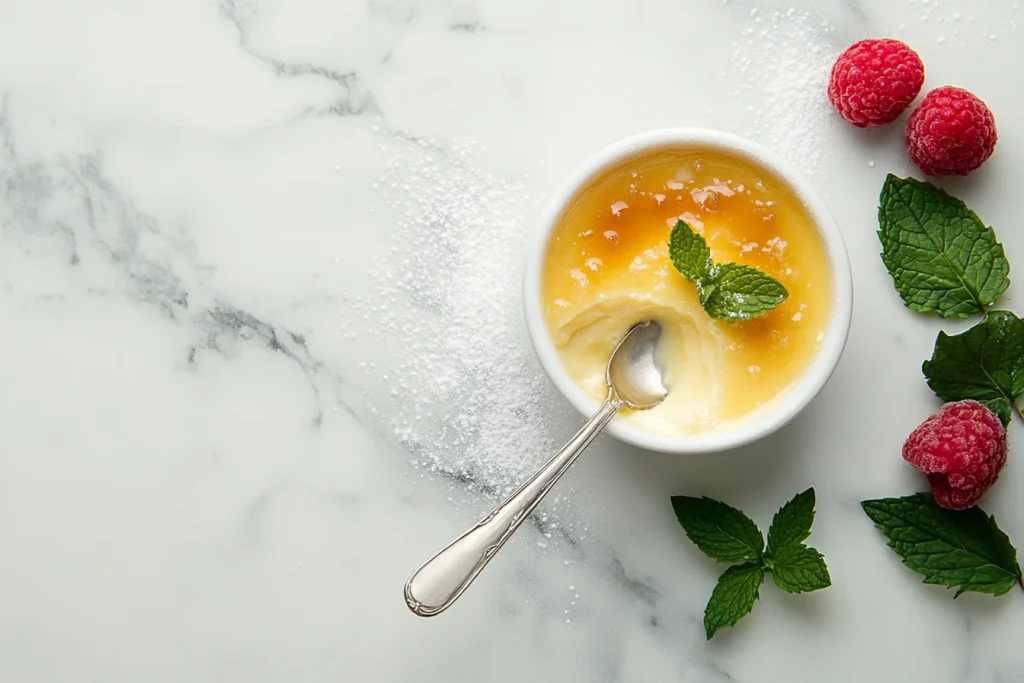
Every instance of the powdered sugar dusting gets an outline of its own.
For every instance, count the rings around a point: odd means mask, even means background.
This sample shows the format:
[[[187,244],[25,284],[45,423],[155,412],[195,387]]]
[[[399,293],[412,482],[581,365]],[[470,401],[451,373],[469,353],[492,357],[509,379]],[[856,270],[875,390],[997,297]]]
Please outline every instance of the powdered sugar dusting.
[[[746,77],[740,88],[745,91],[755,91],[760,97],[744,93],[742,99],[754,103],[746,106],[746,119],[754,123],[747,134],[763,143],[795,165],[805,174],[812,175],[818,168],[831,116],[826,90],[831,67],[838,53],[829,38],[834,29],[830,24],[807,13],[794,9],[755,9],[751,10],[750,26],[743,31],[744,39],[737,46],[733,59]]]
[[[388,369],[376,373],[395,403],[386,412],[393,435],[413,456],[413,464],[426,472],[446,476],[494,497],[503,496],[553,453],[546,417],[550,409],[542,399],[551,392],[528,347],[523,329],[520,273],[526,226],[522,212],[526,203],[523,188],[475,167],[476,149],[471,142],[453,148],[411,147],[397,155],[386,145],[383,150],[389,159],[378,188],[402,217],[394,227],[391,250],[376,262],[376,300],[357,302],[357,308],[374,313],[368,324],[398,342]]]

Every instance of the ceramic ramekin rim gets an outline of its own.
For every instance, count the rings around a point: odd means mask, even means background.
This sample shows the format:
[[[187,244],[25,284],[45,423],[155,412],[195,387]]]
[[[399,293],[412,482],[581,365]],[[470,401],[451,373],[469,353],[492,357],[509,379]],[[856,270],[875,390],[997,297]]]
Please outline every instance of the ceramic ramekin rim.
[[[757,441],[785,426],[815,398],[834,372],[845,349],[852,317],[853,299],[852,273],[847,250],[839,227],[828,208],[808,180],[793,166],[777,154],[757,143],[732,133],[704,128],[665,128],[638,133],[608,145],[584,161],[554,193],[530,237],[523,270],[523,302],[529,337],[543,369],[560,392],[582,414],[589,417],[598,407],[598,402],[575,383],[562,364],[545,322],[541,296],[544,263],[551,233],[569,202],[586,186],[602,173],[627,160],[659,149],[685,147],[728,151],[767,168],[787,183],[803,203],[821,234],[828,255],[832,280],[832,310],[818,354],[798,381],[752,416],[735,422],[732,429],[685,435],[667,435],[646,431],[624,420],[613,420],[605,429],[621,441],[649,450],[670,453],[711,453],[737,448]]]

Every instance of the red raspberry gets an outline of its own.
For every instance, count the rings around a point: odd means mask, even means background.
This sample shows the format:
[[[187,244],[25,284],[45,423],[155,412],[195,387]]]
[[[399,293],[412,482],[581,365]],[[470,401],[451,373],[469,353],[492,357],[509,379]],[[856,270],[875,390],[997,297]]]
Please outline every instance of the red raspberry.
[[[893,121],[901,115],[919,93],[924,81],[924,65],[918,54],[903,42],[892,39],[870,39],[857,42],[840,55],[832,69],[828,91],[828,98],[843,118],[857,127],[879,126]]]
[[[911,115],[906,132],[906,144],[911,159],[926,175],[966,175],[980,166],[994,151],[997,135],[993,114],[985,103],[967,90],[950,86],[944,86],[930,91]]]
[[[1005,429],[997,416],[989,409],[977,401],[965,400],[943,405],[941,409],[923,422],[908,438],[903,448],[903,458],[927,475],[936,501],[942,507],[958,510],[972,507],[995,482],[1006,461],[1007,441]]]

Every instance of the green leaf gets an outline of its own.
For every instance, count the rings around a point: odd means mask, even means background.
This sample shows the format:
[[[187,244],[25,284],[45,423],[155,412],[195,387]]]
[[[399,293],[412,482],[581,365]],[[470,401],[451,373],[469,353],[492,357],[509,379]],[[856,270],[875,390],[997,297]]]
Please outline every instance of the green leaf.
[[[769,275],[749,266],[732,263],[727,263],[713,267],[710,278],[702,282],[700,288],[700,301],[707,313],[715,318],[730,321],[746,320],[763,314],[781,304],[788,296],[788,292],[782,284]]]
[[[771,568],[774,581],[780,588],[790,593],[802,593],[827,588],[832,584],[824,558],[816,549],[808,547],[800,543],[785,545],[771,556]]]
[[[1008,287],[1009,264],[993,230],[961,201],[929,183],[889,174],[881,191],[879,211],[879,236],[883,247],[882,260],[893,279],[896,289],[908,307],[919,312],[934,312],[943,317],[961,317],[981,312],[995,301]]]
[[[902,557],[905,565],[925,577],[924,583],[958,587],[955,597],[969,591],[998,595],[1006,594],[1022,577],[1015,550],[1006,535],[998,527],[995,520],[976,507],[960,511],[949,510],[938,506],[931,494],[919,493],[905,497],[862,501],[862,507],[875,525],[888,539],[888,545]]]
[[[962,334],[949,336],[942,332],[938,334],[931,359],[923,363],[922,370],[930,388],[944,401],[971,399],[981,402],[994,411],[1006,426],[1010,419],[1012,405],[1024,392],[1024,321],[1007,311],[996,311],[988,314],[984,320]]]
[[[693,230],[683,220],[678,220],[671,233],[669,244],[670,257],[677,270],[689,280],[698,283],[707,278],[712,265],[711,253],[704,238]]]
[[[710,640],[719,629],[732,626],[751,611],[754,603],[759,598],[759,589],[764,579],[764,570],[759,564],[748,563],[730,567],[721,575],[705,609],[704,624],[707,639]]]
[[[814,518],[815,493],[813,488],[809,488],[796,496],[779,510],[774,517],[768,533],[768,552],[774,554],[786,547],[795,544],[799,544],[809,536]]]
[[[706,497],[698,498],[682,496],[676,496],[671,499],[676,514],[687,535],[706,555],[720,562],[759,562],[764,546],[763,536],[753,521],[739,510],[718,501]]]

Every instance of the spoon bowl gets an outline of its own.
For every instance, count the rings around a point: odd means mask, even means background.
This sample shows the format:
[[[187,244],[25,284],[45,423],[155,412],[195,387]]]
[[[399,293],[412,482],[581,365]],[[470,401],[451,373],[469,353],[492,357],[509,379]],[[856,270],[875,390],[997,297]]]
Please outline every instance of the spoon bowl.
[[[606,382],[625,406],[635,410],[644,410],[652,408],[661,403],[669,392],[663,384],[661,371],[657,364],[654,352],[662,331],[661,325],[652,319],[635,325],[618,344],[609,361],[606,372]]]
[[[656,362],[655,350],[661,334],[661,327],[657,322],[648,320],[634,325],[617,345],[610,358],[606,369],[607,395],[601,407],[571,440],[534,475],[483,519],[417,569],[406,583],[404,593],[407,605],[413,613],[423,617],[435,616],[449,607],[468,587],[489,561],[512,535],[573,463],[579,455],[623,407],[639,410],[650,409],[662,402],[668,393]]]

